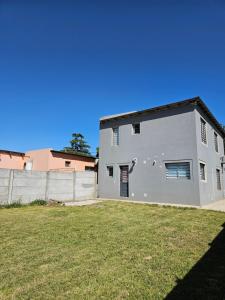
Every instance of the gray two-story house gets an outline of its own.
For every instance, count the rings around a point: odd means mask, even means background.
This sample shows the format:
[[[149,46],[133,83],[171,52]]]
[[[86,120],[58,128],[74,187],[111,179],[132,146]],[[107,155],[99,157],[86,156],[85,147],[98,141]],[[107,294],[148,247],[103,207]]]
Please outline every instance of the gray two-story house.
[[[105,117],[100,119],[100,148],[99,171],[99,196],[103,198],[126,199],[159,203],[168,203],[201,206],[225,198],[225,169],[224,146],[225,132],[208,108],[200,98],[196,97],[191,99],[141,111]]]

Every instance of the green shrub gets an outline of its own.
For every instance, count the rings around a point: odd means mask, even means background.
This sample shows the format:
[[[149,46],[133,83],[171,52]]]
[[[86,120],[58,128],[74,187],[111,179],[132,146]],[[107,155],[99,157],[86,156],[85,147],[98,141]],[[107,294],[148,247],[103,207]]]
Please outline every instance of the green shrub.
[[[18,208],[26,206],[43,206],[47,205],[47,201],[39,199],[33,201],[32,202],[27,204],[23,204],[20,202],[16,202],[8,204],[4,204],[0,205],[0,209],[3,208],[8,208],[6,209],[14,208]]]
[[[32,206],[37,206],[35,205],[39,206],[43,206],[47,205],[47,201],[39,199],[37,199],[33,201],[29,204]]]
[[[13,208],[19,208],[23,206],[20,202],[13,202],[15,203],[5,204],[1,205],[0,208],[8,208],[6,209]]]

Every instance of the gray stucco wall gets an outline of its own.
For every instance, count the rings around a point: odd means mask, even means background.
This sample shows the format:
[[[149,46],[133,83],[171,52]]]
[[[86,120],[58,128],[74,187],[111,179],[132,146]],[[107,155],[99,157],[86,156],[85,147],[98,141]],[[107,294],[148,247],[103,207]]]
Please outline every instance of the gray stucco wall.
[[[34,200],[38,199],[66,201],[81,200],[88,199],[96,197],[96,176],[95,172],[75,172],[71,173],[61,172],[46,172],[32,171],[16,170],[0,169],[0,204],[11,203],[15,202],[28,203]]]
[[[163,203],[176,203],[190,205],[200,205],[198,173],[198,163],[196,133],[196,116],[193,106],[185,106],[185,107],[162,111],[113,121],[109,121],[101,125],[100,132],[100,149],[99,172],[99,196],[103,198],[120,198],[120,165],[128,164],[131,168],[132,163],[132,159],[137,158],[137,162],[129,176],[129,199],[140,201],[145,201]],[[166,179],[165,163],[173,161],[189,161],[191,164],[191,180],[186,180]],[[112,146],[112,127],[119,126],[120,142],[120,146]],[[141,135],[136,135],[132,134],[132,123],[141,122]],[[107,171],[107,166],[114,166],[114,177],[109,177]]]
[[[196,127],[197,152],[198,158],[198,169],[201,162],[205,163],[206,167],[206,181],[201,181],[199,177],[200,201],[202,206],[206,204],[214,201],[223,199],[225,191],[224,180],[224,176],[223,171],[221,165],[221,157],[224,156],[224,148],[223,139],[221,135],[206,115],[202,112],[200,108],[195,109]],[[207,139],[207,144],[201,143],[201,117],[206,121]],[[216,170],[217,169],[221,170],[221,175],[222,189],[220,190],[217,189]],[[216,132],[218,136],[218,154],[215,149],[214,136],[214,132]]]

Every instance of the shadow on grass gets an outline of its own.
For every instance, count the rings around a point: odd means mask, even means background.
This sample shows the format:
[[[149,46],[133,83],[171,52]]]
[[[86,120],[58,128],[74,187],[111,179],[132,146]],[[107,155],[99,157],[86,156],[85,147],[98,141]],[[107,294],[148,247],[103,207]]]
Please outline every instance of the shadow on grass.
[[[194,300],[199,299],[209,300],[210,299],[225,300],[225,222],[223,225],[223,229],[217,236],[210,245],[210,249],[206,253],[189,272],[182,280],[177,279],[177,284],[171,292],[166,296],[165,300],[190,299]]]

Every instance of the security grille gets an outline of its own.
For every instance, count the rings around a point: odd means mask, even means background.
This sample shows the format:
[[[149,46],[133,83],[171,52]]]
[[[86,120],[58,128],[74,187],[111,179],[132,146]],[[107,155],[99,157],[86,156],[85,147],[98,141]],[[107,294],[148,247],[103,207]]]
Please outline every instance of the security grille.
[[[216,171],[217,185],[217,189],[220,190],[221,190],[221,184],[220,171],[218,168]]]
[[[206,179],[205,164],[201,163],[200,164],[200,179],[203,181],[207,180]]]
[[[201,139],[203,143],[207,144],[207,138],[206,127],[206,123],[202,118],[201,120]]]
[[[218,152],[218,136],[215,132],[214,134],[214,143],[216,152]]]
[[[177,163],[167,163],[165,164],[166,168],[166,178],[169,179],[189,179],[191,178],[190,171],[190,163],[188,162],[179,162]]]
[[[119,144],[119,127],[115,127],[114,129],[113,127],[113,144],[114,146],[118,146]]]
[[[120,166],[120,196],[123,197],[129,197],[129,168],[126,164],[126,166]]]

